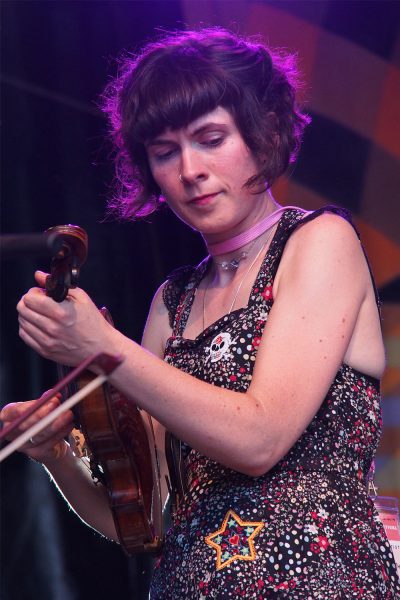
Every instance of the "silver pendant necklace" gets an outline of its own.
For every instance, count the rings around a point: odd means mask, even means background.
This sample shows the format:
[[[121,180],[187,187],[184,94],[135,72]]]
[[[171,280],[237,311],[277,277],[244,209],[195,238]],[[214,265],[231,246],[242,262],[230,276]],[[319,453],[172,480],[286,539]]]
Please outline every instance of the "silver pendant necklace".
[[[229,332],[221,332],[214,337],[209,348],[205,349],[210,353],[206,361],[211,360],[211,362],[217,362],[227,354],[233,341],[233,340]],[[271,227],[266,240],[264,242],[257,253],[257,254],[244,274],[239,283],[234,294],[228,313],[228,315],[232,312],[238,296],[243,284],[251,270],[257,261],[263,250],[266,246],[272,234],[273,227]],[[203,309],[202,313],[203,321],[203,331],[205,330],[206,296],[209,286],[209,282],[205,288],[203,298]]]
[[[221,267],[222,270],[227,271],[233,271],[237,270],[241,261],[247,259],[250,252],[256,241],[257,240],[253,240],[249,246],[247,250],[242,251],[239,255],[230,260],[219,261],[213,258],[214,263]]]

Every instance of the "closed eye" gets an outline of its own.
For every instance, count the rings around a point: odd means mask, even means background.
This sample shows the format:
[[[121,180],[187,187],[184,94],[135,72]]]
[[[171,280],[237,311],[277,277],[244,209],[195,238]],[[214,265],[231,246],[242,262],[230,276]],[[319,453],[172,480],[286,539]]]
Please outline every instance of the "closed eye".
[[[157,152],[153,154],[153,158],[157,161],[162,162],[167,160],[172,157],[175,153],[175,150],[171,149],[166,151],[161,152]]]
[[[219,137],[214,137],[210,138],[200,141],[201,144],[205,146],[212,147],[216,147],[222,144],[224,140],[224,137],[222,136],[217,136]]]

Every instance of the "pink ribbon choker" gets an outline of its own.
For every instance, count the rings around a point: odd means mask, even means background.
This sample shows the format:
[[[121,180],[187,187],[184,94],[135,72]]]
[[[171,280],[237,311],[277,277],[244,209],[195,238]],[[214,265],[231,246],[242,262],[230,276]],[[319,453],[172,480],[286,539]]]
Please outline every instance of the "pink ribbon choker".
[[[229,253],[245,246],[257,238],[277,223],[285,210],[298,208],[299,207],[288,206],[284,206],[271,213],[265,218],[249,229],[247,231],[243,232],[232,238],[222,242],[213,244],[207,244],[208,253],[212,256],[216,256]]]

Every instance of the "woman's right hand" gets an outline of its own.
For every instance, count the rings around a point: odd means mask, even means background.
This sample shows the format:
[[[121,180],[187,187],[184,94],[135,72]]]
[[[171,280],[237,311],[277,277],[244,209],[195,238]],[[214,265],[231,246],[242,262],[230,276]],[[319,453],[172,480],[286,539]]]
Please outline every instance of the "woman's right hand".
[[[68,410],[41,432],[36,435],[29,441],[21,446],[19,450],[31,458],[44,464],[52,462],[64,456],[68,449],[68,445],[64,438],[70,433],[74,426],[72,411]],[[55,395],[6,437],[9,441],[13,440],[43,418],[60,404],[60,395]],[[30,401],[10,403],[3,408],[0,413],[0,418],[4,427],[19,417],[23,414],[33,405],[40,400],[32,400]]]

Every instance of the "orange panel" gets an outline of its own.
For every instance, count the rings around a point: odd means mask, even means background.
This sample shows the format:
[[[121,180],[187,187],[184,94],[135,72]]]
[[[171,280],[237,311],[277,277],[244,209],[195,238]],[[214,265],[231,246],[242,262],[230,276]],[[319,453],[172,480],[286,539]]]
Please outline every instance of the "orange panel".
[[[265,43],[274,48],[280,48],[291,53],[299,54],[299,67],[302,73],[306,88],[304,95],[307,97],[307,91],[313,79],[313,74],[317,44],[322,30],[317,26],[307,21],[301,19],[285,11],[263,4],[249,4],[248,11],[248,17],[244,25],[244,28],[247,34],[261,34]]]
[[[392,367],[387,367],[383,376],[382,381],[382,396],[390,396],[394,395],[399,392],[400,388],[400,369]]]
[[[396,302],[389,302],[384,304],[383,309],[383,327],[384,335],[391,336],[400,336],[400,304]],[[400,369],[400,363],[399,366]]]
[[[396,156],[400,158],[400,69],[393,66],[388,66],[387,76],[383,88],[381,103],[376,126],[375,137],[376,141]]]
[[[400,247],[389,239],[383,234],[369,225],[360,218],[356,217],[355,221],[361,235],[362,240],[367,252],[371,265],[377,285],[380,286],[390,281],[400,274]]]
[[[386,455],[396,455],[400,452],[399,445],[399,427],[385,426],[382,437],[377,454],[377,455],[381,456]]]
[[[364,48],[349,40],[323,30],[321,37],[316,58],[311,97],[311,107],[313,111],[343,125],[348,128],[367,138],[373,138],[382,95],[382,87],[385,81],[387,63]]]

